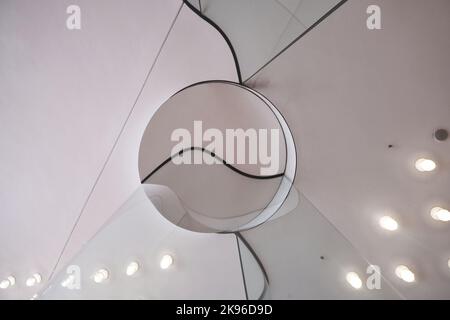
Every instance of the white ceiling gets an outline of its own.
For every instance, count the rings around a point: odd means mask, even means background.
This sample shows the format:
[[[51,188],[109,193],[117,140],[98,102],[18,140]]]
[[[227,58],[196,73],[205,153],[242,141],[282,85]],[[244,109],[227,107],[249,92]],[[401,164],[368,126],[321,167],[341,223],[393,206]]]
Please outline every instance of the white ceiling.
[[[383,274],[405,298],[450,298],[450,270],[447,265],[450,254],[450,225],[433,220],[428,211],[435,205],[450,206],[450,142],[436,142],[432,136],[434,130],[440,127],[450,129],[450,75],[448,64],[450,53],[450,19],[450,2],[443,0],[423,1],[417,0],[379,1],[382,16],[382,30],[370,31],[366,28],[366,9],[373,1],[349,1],[260,72],[249,84],[267,96],[283,113],[293,132],[298,149],[299,173],[296,186],[339,231],[357,248],[358,252],[370,262],[381,266]],[[437,160],[438,168],[435,173],[421,174],[414,169],[414,161],[423,155]],[[407,285],[394,275],[395,266],[402,263],[411,267],[417,275],[417,283]],[[377,218],[387,213],[399,220],[399,231],[392,233],[384,232],[377,226]],[[263,232],[252,240],[256,247],[261,240],[261,256],[270,259],[270,251],[264,251],[261,237],[267,237]],[[299,244],[294,241],[286,247],[286,252],[295,251]],[[272,259],[277,259],[274,249]]]
[[[0,183],[1,223],[6,229],[0,235],[0,279],[14,273],[18,282],[15,288],[0,291],[0,298],[30,298],[39,288],[25,288],[23,282],[34,272],[40,272],[44,280],[42,286],[47,282],[86,200],[131,109],[144,80],[181,5],[181,1],[79,1],[82,12],[82,31],[69,31],[65,29],[66,9],[70,1],[49,1],[45,3],[30,1],[2,1],[0,13],[1,32],[0,65],[0,144],[1,178]],[[218,33],[187,8],[183,7],[138,101],[77,225],[58,265],[58,269],[64,265],[133,192],[139,184],[137,161],[139,145],[142,134],[154,110],[173,93],[191,83],[206,79],[236,80],[234,65],[226,44]],[[211,45],[209,57],[201,55],[206,42]]]
[[[280,109],[292,129],[298,149],[299,171],[297,187],[303,194],[299,214],[287,215],[246,234],[268,270],[272,297],[287,298],[450,298],[449,241],[449,226],[430,219],[429,208],[436,203],[450,206],[450,144],[433,142],[432,131],[438,127],[450,127],[450,76],[447,59],[450,55],[449,22],[450,4],[447,0],[377,0],[382,9],[382,30],[370,31],[365,28],[366,8],[372,2],[350,0],[262,71],[250,84],[265,95]],[[67,1],[36,2],[22,0],[0,2],[0,217],[4,232],[0,233],[0,279],[14,273],[18,281],[17,287],[0,291],[0,298],[28,298],[47,284],[53,269],[60,270],[128,198],[139,185],[138,150],[145,127],[155,110],[175,92],[191,83],[211,79],[237,80],[232,55],[220,34],[187,8],[181,10],[160,53],[161,47],[182,1],[78,1],[82,11],[82,31],[67,31],[65,27]],[[355,269],[362,273],[367,261],[381,266],[387,285],[379,292],[354,291],[342,280],[345,270]],[[422,155],[432,156],[440,166],[434,174],[419,174],[413,170],[414,159]],[[395,216],[401,225],[398,232],[390,234],[379,230],[375,220],[386,211]],[[394,276],[394,266],[400,263],[410,265],[416,273],[418,282],[406,285]],[[25,288],[23,282],[32,272],[40,272],[45,280],[40,288]],[[154,67],[140,95],[140,90],[148,72],[155,61]],[[325,260],[314,260],[321,252],[325,252]],[[231,260],[236,261],[235,251],[229,250]],[[338,229],[330,228],[324,217]]]

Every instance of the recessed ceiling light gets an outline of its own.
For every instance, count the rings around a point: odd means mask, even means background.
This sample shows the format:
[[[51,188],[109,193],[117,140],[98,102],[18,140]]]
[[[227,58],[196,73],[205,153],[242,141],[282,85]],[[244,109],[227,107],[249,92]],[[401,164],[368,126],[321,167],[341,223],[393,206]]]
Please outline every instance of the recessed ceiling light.
[[[164,255],[161,260],[160,263],[161,270],[162,269],[166,269],[170,267],[173,263],[173,259],[172,256],[168,255]]]
[[[10,283],[10,286],[14,286],[16,282],[16,281],[15,277],[11,275],[12,276],[8,276],[7,279]]]
[[[448,266],[450,269],[450,257],[448,260]]]
[[[135,261],[133,261],[129,263],[126,269],[126,274],[129,276],[131,276],[135,274],[139,269],[139,263]]]
[[[0,289],[6,289],[15,285],[15,277],[13,276],[9,276],[1,281],[0,282]]]
[[[395,270],[395,274],[401,279],[406,282],[410,283],[415,281],[415,276],[413,272],[406,266],[402,265],[398,266],[397,266]]]
[[[66,279],[61,282],[61,286],[63,287],[67,287],[74,282],[75,278],[76,277],[72,274],[70,274]]]
[[[353,272],[349,272],[348,274],[347,272],[346,279],[347,281],[352,287],[356,289],[360,289],[362,286],[362,282],[360,278],[357,273]]]
[[[31,287],[37,284],[41,283],[42,279],[41,275],[38,273],[36,273],[34,274],[26,280],[26,286]]]
[[[99,269],[94,273],[93,278],[94,282],[99,283],[101,283],[105,281],[109,278],[109,274],[108,270],[104,269]]]
[[[10,285],[10,281],[6,279],[5,279],[1,281],[0,284],[0,289],[7,289]]]
[[[436,163],[432,160],[423,158],[416,160],[415,165],[416,169],[421,172],[429,172],[435,170],[436,166]]]
[[[450,212],[446,209],[439,207],[435,207],[431,209],[430,213],[433,219],[441,221],[446,222],[450,221]]]
[[[379,223],[382,228],[390,231],[394,231],[398,229],[398,224],[396,220],[389,216],[384,216],[380,218]]]

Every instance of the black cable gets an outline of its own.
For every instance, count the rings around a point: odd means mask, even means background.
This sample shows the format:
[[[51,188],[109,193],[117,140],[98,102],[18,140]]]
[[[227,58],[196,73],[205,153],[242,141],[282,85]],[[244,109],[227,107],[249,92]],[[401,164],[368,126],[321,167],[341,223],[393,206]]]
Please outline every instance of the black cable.
[[[184,152],[189,151],[201,151],[210,155],[211,157],[216,158],[224,164],[228,168],[239,174],[248,178],[255,179],[263,180],[272,179],[278,178],[284,176],[285,172],[273,175],[261,176],[250,174],[240,170],[231,165],[211,151],[201,147],[189,147],[182,150],[172,155],[161,163],[161,164],[152,171],[143,179],[142,179],[141,183],[145,183],[149,178],[164,166],[170,161],[176,157],[181,156]]]

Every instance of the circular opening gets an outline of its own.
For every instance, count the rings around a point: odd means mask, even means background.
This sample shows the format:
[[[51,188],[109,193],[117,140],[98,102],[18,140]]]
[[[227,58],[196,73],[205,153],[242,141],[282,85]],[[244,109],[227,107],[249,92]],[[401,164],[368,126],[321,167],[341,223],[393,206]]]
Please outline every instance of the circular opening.
[[[279,209],[289,193],[295,173],[296,163],[295,149],[292,136],[286,123],[279,112],[266,98],[249,88],[230,82],[215,81],[196,84],[180,91],[165,102],[152,117],[144,133],[141,143],[139,157],[139,167],[140,177],[149,198],[164,217],[173,223],[186,229],[199,232],[232,232],[253,227],[267,220]]]

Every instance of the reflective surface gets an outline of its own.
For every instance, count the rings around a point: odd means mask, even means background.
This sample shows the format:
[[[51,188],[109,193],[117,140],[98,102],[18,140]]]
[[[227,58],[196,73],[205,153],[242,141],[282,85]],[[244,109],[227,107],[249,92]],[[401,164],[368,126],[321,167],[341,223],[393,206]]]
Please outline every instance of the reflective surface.
[[[236,53],[243,81],[248,79],[266,63],[284,49],[292,42],[341,1],[335,0],[217,0],[187,0],[203,15],[216,23],[229,39]]]
[[[196,232],[231,232],[248,229],[262,223],[275,214],[285,200],[291,187],[296,170],[296,151],[291,132],[285,120],[272,103],[255,91],[236,83],[221,81],[210,81],[190,86],[177,93],[162,105],[149,122],[141,143],[139,159],[139,169],[142,182],[152,184],[161,199],[160,212],[166,219],[179,226]]]

